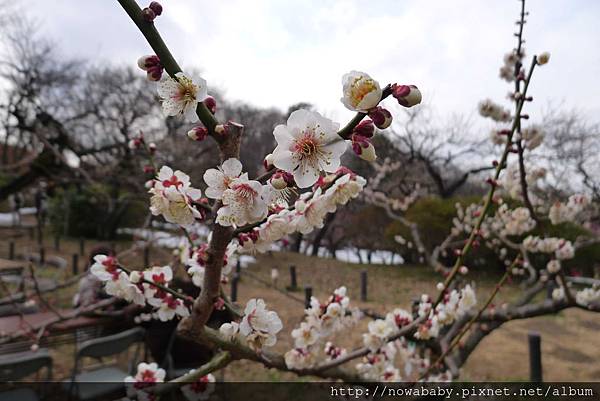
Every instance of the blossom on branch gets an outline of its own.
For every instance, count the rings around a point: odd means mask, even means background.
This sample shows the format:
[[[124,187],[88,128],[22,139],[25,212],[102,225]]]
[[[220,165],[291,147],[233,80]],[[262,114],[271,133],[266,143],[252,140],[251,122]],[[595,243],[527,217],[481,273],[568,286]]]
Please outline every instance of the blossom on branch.
[[[168,74],[162,78],[158,85],[157,91],[162,103],[163,112],[167,116],[174,116],[183,115],[188,121],[193,122],[199,121],[196,112],[196,108],[199,102],[203,101],[208,96],[206,80],[200,78],[193,80],[187,76],[182,72],[178,72],[173,80]]]
[[[225,190],[229,189],[232,182],[239,177],[242,172],[242,165],[240,161],[234,158],[229,158],[219,167],[206,170],[203,177],[205,182],[209,187],[205,190],[206,197],[213,199],[221,199]]]
[[[202,218],[202,214],[192,203],[199,201],[201,197],[201,190],[190,187],[189,176],[179,171],[174,172],[169,166],[163,166],[159,172],[153,187],[148,192],[152,194],[150,210],[153,215],[162,215],[169,222],[184,226],[188,226],[194,223],[196,219]]]
[[[207,400],[214,391],[215,389],[215,382],[216,380],[213,374],[209,374],[199,378],[192,382],[181,387],[181,391],[185,397],[189,401],[196,401]],[[192,374],[196,371],[193,369],[188,372],[188,374]]]
[[[292,174],[297,185],[301,188],[307,188],[314,184],[318,179],[321,171],[330,172],[335,172],[340,164],[340,158],[346,149],[346,143],[337,135],[339,125],[315,112],[301,109],[293,112],[288,119],[286,125],[280,125],[276,126],[273,133],[277,142],[277,146],[273,153],[273,164],[278,168]]]
[[[267,347],[274,346],[277,340],[276,335],[283,327],[282,323],[276,312],[267,310],[263,299],[250,299],[245,307],[243,319],[239,325],[239,332],[245,339],[250,347],[255,350],[259,350],[266,346]]]
[[[247,173],[246,173],[232,181],[222,195],[222,200],[223,206],[218,210],[217,215],[216,222],[223,226],[240,226],[259,221],[268,215],[268,206],[265,198],[266,194],[263,186],[260,182],[248,179]]]
[[[351,71],[343,76],[342,80],[343,90],[343,96],[341,100],[345,107],[352,111],[367,112],[371,109],[377,106],[381,99],[382,95],[382,91],[378,82],[365,73],[357,71]]]

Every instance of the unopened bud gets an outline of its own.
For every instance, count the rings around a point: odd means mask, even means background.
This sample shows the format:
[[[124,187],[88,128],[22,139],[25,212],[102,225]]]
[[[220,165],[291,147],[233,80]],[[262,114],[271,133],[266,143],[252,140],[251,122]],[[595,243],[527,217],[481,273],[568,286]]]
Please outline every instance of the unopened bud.
[[[372,137],[374,133],[374,128],[373,121],[369,120],[363,120],[354,128],[353,133],[357,135],[359,135],[366,138],[370,138]]]
[[[266,170],[270,170],[273,166],[273,153],[272,155],[271,153],[264,157],[263,164]]]
[[[207,107],[212,114],[215,114],[217,105],[215,98],[211,96],[208,96],[204,101],[205,106]]]
[[[284,175],[280,172],[276,172],[272,177],[270,181],[270,182],[274,189],[281,190],[287,188],[288,184],[286,180]]]
[[[543,65],[547,64],[550,58],[550,53],[548,52],[542,52],[537,58],[537,64],[539,65]]]
[[[459,268],[459,273],[463,275],[466,275],[467,274],[469,270],[468,267],[464,265]]]
[[[391,125],[392,121],[392,115],[388,110],[379,106],[369,111],[369,116],[377,128],[382,129],[386,129]]]
[[[148,8],[149,8],[154,12],[156,16],[158,16],[162,14],[163,8],[161,4],[155,1],[153,1],[149,4]]]
[[[444,288],[444,284],[442,282],[438,282],[436,286],[436,288],[438,291],[442,291]]]
[[[392,87],[392,94],[397,100],[399,104],[405,107],[410,108],[422,102],[422,96],[420,90],[414,85],[400,85],[394,84]]]
[[[145,21],[146,20],[148,22],[153,22],[156,17],[156,14],[152,9],[148,8],[144,8],[142,11],[142,15]]]
[[[187,132],[187,136],[191,139],[196,141],[200,141],[204,140],[207,136],[208,135],[208,131],[204,126],[200,126],[200,125],[193,128]]]
[[[35,343],[30,346],[30,350],[33,352],[37,352],[39,349],[39,345],[36,343]]]
[[[225,132],[225,128],[224,125],[220,124],[215,126],[215,133],[219,134],[223,134]]]
[[[156,145],[155,143],[151,143],[148,145],[148,149],[150,153],[154,154],[156,151],[157,146]]]
[[[359,156],[362,159],[369,162],[374,162],[377,158],[375,149],[371,142],[370,142],[366,148],[362,148],[362,150]]]
[[[141,278],[141,274],[139,271],[135,271],[135,270],[130,273],[129,280],[131,283],[136,284],[140,282]]]

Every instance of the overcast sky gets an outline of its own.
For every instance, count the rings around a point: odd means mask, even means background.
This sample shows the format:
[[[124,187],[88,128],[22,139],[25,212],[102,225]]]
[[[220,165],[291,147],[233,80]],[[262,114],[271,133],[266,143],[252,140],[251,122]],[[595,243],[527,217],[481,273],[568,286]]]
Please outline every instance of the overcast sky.
[[[341,75],[353,69],[365,71],[384,84],[394,82],[418,85],[428,101],[441,113],[474,114],[478,101],[486,97],[503,101],[509,87],[497,78],[503,54],[513,47],[519,2],[515,0],[310,0],[287,1],[274,0],[163,0],[164,12],[155,22],[180,65],[198,67],[209,84],[224,89],[228,98],[247,101],[265,107],[274,106],[285,110],[289,104],[301,101],[313,102],[323,112],[343,122],[351,115],[339,101],[341,93]],[[551,51],[551,62],[536,74],[530,92],[535,98],[538,109],[551,101],[584,111],[589,116],[600,115],[600,0],[530,0],[526,3],[531,14],[525,29],[527,53]],[[138,56],[150,53],[149,46],[115,0],[21,0],[22,6],[43,23],[40,29],[59,43],[63,53],[134,65]]]

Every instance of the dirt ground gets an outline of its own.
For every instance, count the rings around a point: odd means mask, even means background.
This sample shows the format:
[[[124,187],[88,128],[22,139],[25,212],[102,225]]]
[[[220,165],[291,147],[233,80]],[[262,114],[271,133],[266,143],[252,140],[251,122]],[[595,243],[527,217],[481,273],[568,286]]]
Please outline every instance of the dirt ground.
[[[527,381],[529,368],[527,341],[528,332],[535,331],[541,334],[542,344],[544,381],[600,381],[600,315],[577,310],[568,310],[555,315],[511,322],[506,324],[486,337],[464,366],[461,378],[468,381]],[[432,292],[439,278],[426,267],[352,265],[329,259],[314,258],[295,254],[280,253],[258,257],[256,263],[247,268],[248,272],[271,283],[271,269],[276,268],[280,271],[277,286],[282,290],[290,284],[289,265],[297,266],[299,291],[292,294],[302,300],[304,286],[312,286],[314,295],[322,299],[339,286],[346,285],[352,304],[382,313],[397,307],[409,308],[412,299],[425,292]],[[264,298],[270,309],[276,310],[282,319],[284,326],[275,349],[284,352],[292,344],[290,332],[302,320],[303,308],[301,303],[259,282],[244,274],[238,288],[238,303],[243,306],[249,298]],[[299,378],[292,374],[267,369],[253,362],[239,361],[219,373],[220,378],[231,381],[271,381],[310,380],[310,378]],[[69,268],[64,271],[48,268],[37,269],[38,276],[60,281],[70,276],[71,254],[78,252],[79,245],[77,240],[61,240],[60,251],[53,250],[53,240],[50,236],[44,242],[47,255],[59,255],[67,260]],[[37,251],[38,245],[25,234],[17,237],[15,232],[3,229],[0,233],[0,257],[7,257],[9,241],[15,241],[17,253]],[[52,351],[55,358],[55,378],[68,377],[72,364],[73,346],[65,345]],[[476,292],[480,300],[485,299],[498,277],[494,275],[479,273],[468,277],[479,283]],[[361,333],[365,331],[367,319],[348,334],[333,341],[350,349],[360,344]],[[68,307],[75,288],[71,287],[51,296],[49,300],[55,306]],[[368,302],[359,302],[360,273],[364,269],[368,271]],[[150,253],[153,263],[167,263],[172,257],[171,251],[155,249]],[[513,283],[502,290],[496,303],[500,303],[515,296],[520,289]],[[122,260],[127,266],[141,267],[143,255],[139,251]],[[120,241],[116,246],[119,252],[126,249],[132,244]],[[86,254],[96,243],[87,241]],[[80,260],[80,270],[84,262]]]

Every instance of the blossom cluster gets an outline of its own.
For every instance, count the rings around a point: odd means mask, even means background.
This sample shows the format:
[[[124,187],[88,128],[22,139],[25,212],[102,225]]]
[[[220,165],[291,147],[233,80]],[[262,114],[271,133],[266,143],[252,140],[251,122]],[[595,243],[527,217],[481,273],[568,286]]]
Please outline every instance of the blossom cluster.
[[[124,380],[128,397],[131,399],[136,399],[139,401],[154,401],[159,398],[146,390],[154,386],[158,383],[163,383],[166,375],[165,370],[158,367],[157,363],[145,363],[143,362],[138,365],[136,375],[134,376],[127,376]]]
[[[162,321],[167,321],[172,319],[176,316],[184,317],[189,316],[189,311],[182,300],[165,290],[174,276],[170,266],[157,266],[141,271],[133,271],[128,275],[120,268],[115,257],[104,255],[95,255],[93,264],[90,269],[91,273],[104,283],[107,294],[124,299],[141,306],[150,305],[155,309],[152,316]]]
[[[481,116],[490,118],[495,121],[505,123],[511,121],[511,113],[507,110],[501,106],[495,103],[491,99],[487,99],[480,102],[478,107],[479,109],[479,113]]]
[[[197,219],[201,219],[203,215],[195,204],[201,201],[201,190],[191,187],[189,176],[178,170],[174,172],[169,166],[163,166],[154,180],[149,191],[152,195],[150,202],[150,210],[153,215],[162,215],[166,221],[183,226],[188,226],[194,223]]]
[[[285,361],[288,368],[297,369],[304,369],[312,367],[318,359],[321,349],[330,361],[345,355],[345,350],[335,346],[330,342],[323,344],[327,338],[355,323],[359,316],[358,310],[349,310],[350,299],[346,296],[346,287],[340,287],[334,291],[325,303],[321,303],[315,296],[311,298],[310,307],[305,310],[305,319],[291,334],[294,340],[294,348],[285,353]]]
[[[222,336],[229,340],[237,339],[245,341],[249,347],[255,350],[260,350],[264,347],[272,347],[277,341],[277,334],[283,327],[282,323],[276,312],[267,310],[266,305],[263,299],[250,299],[246,305],[242,319],[240,323],[236,322],[224,323],[219,330]]]
[[[324,219],[327,213],[334,212],[338,206],[346,204],[349,200],[357,197],[366,183],[365,179],[344,168],[334,174],[328,175],[322,179],[321,185],[312,192],[303,193],[295,203],[293,209],[284,208],[271,214],[264,222],[247,233],[243,233],[238,236],[239,246],[239,251],[244,253],[263,252],[267,251],[271,244],[296,231],[306,234],[317,228],[322,227]]]
[[[580,194],[569,196],[567,203],[555,202],[550,208],[548,216],[552,224],[554,225],[566,222],[572,222],[577,221],[580,215],[590,203],[590,199],[586,195]]]
[[[395,341],[401,329],[414,321],[413,314],[403,309],[396,309],[386,315],[385,319],[378,319],[368,323],[368,333],[363,334],[363,343],[369,350],[369,354],[356,367],[366,380],[395,381],[403,380],[402,374],[395,365],[396,350],[401,350],[404,355],[405,367],[405,376],[410,375],[413,365],[424,371],[428,366],[428,360],[419,358],[414,352],[414,348],[407,345],[404,337],[400,337],[399,341]],[[476,296],[471,286],[467,285],[459,290],[455,289],[445,294],[441,302],[434,308],[430,297],[426,295],[422,296],[416,311],[416,316],[425,320],[418,327],[414,337],[423,340],[437,337],[442,327],[452,324],[456,319],[472,310],[476,304]]]

